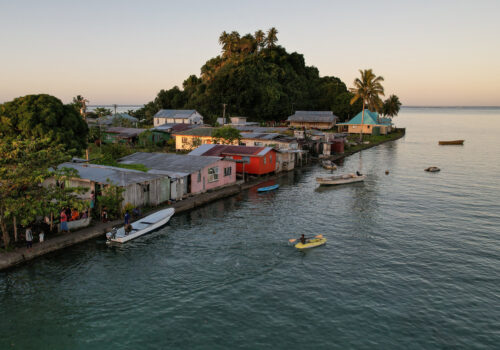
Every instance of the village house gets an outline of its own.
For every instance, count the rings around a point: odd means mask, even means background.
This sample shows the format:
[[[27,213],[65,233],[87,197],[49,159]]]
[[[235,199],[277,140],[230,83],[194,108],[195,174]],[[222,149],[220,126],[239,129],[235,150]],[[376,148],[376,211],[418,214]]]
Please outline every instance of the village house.
[[[252,133],[242,132],[241,135],[240,145],[260,147],[264,146],[271,147],[282,150],[287,149],[298,149],[298,143],[295,137],[288,136],[276,133]]]
[[[138,152],[131,155],[124,157],[118,161],[122,164],[141,164],[149,169],[148,173],[161,174],[167,175],[173,180],[171,184],[172,190],[172,199],[180,200],[189,194],[196,194],[219,188],[236,183],[236,165],[234,161],[230,159],[224,159],[218,156],[210,157],[205,157],[189,155],[181,155],[165,153],[148,153]]]
[[[362,112],[360,112],[354,117],[346,123],[341,123],[337,124],[339,132],[371,134],[375,135],[386,134],[392,132],[392,121],[388,118],[383,118],[379,117],[378,113],[365,109],[363,124],[361,123],[362,119]]]
[[[197,128],[179,132],[175,132],[176,144],[176,150],[192,150],[203,144],[214,144],[219,141],[213,137],[213,134],[217,128],[209,127],[199,127]],[[238,140],[234,140],[231,144],[238,145]]]
[[[175,124],[169,123],[167,124],[163,124],[150,129],[152,133],[152,137],[151,141],[154,143],[162,143],[169,140],[174,137],[174,133],[184,131],[198,127],[198,125],[194,124]]]
[[[229,125],[233,127],[244,126],[259,126],[259,122],[247,122],[247,117],[236,116],[228,118],[230,119],[229,120],[228,122],[227,117],[225,121],[222,117],[218,118],[217,119],[217,123],[220,125]]]
[[[334,115],[332,111],[296,111],[292,116],[288,117],[287,121],[290,127],[312,129],[310,128],[323,129],[332,129],[335,125],[337,119],[338,121],[338,117]]]
[[[170,200],[170,180],[167,175],[159,174],[153,174],[140,171],[109,166],[84,163],[77,163],[67,162],[58,166],[58,168],[69,168],[74,169],[78,172],[79,178],[70,178],[65,181],[65,187],[82,187],[88,190],[79,197],[90,202],[91,191],[94,191],[96,197],[101,194],[107,186],[113,185],[124,188],[122,206],[123,208],[128,202],[134,206],[154,206]]]
[[[166,109],[162,109],[154,115],[154,127],[164,124],[179,124],[177,123],[186,124],[192,124],[203,125],[203,116],[195,110],[180,110]]]
[[[276,172],[277,151],[270,147],[252,147],[242,146],[226,145],[204,144],[189,153],[189,155],[204,156],[215,156],[231,158],[237,161],[236,170],[239,173],[243,173],[255,175],[262,175]]]
[[[117,113],[115,114],[101,117],[96,119],[96,121],[98,125],[108,127],[106,126],[117,125],[121,126],[124,124],[130,124],[134,126],[136,126],[139,121],[137,118],[133,117],[126,113]]]
[[[110,127],[103,131],[102,132],[102,143],[122,143],[135,144],[138,140],[140,134],[147,130],[145,129],[136,128],[114,127]]]

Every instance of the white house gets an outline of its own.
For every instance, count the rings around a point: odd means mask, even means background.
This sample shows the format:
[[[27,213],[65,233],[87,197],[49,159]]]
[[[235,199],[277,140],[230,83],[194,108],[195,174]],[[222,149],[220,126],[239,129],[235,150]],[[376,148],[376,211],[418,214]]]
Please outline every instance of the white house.
[[[154,127],[168,123],[175,124],[203,124],[203,116],[195,110],[182,110],[162,109],[154,115]]]

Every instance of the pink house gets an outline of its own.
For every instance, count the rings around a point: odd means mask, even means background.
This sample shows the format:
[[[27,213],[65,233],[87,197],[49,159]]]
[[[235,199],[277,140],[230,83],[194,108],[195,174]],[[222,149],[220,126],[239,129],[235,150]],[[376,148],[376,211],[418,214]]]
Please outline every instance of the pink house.
[[[193,194],[202,193],[207,191],[236,183],[236,163],[234,160],[221,157],[211,157],[162,153],[148,153],[138,152],[120,159],[120,163],[125,164],[141,164],[148,168],[150,173],[163,174],[168,176],[171,181],[171,199],[179,200],[189,194]]]

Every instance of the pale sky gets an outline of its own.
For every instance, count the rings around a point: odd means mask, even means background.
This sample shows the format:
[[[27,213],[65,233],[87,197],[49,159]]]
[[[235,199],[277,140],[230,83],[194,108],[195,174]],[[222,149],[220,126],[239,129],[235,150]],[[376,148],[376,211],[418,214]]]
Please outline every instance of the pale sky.
[[[67,103],[78,93],[90,99],[90,104],[142,104],[152,100],[160,89],[168,89],[183,82],[191,74],[199,75],[201,66],[210,58],[220,53],[218,38],[222,31],[237,31],[241,34],[277,27],[279,43],[290,52],[296,51],[303,54],[307,64],[318,67],[321,76],[333,75],[342,79],[349,88],[360,69],[372,68],[376,74],[385,77],[386,95],[397,93],[404,105],[500,105],[500,0],[436,1],[354,1],[292,1],[255,0],[249,1],[164,1],[100,1],[0,0],[0,103],[28,94],[45,93],[54,95]]]

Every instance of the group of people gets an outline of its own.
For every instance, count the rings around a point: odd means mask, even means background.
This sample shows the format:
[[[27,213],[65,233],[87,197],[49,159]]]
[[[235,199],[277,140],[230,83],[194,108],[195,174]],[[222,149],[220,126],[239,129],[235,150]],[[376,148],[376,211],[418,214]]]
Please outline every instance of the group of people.
[[[75,209],[71,209],[68,207],[66,208],[65,208],[61,211],[60,216],[61,232],[69,232],[67,222],[72,221],[80,220],[81,219],[85,219],[89,217],[89,214],[88,209],[81,212]]]

